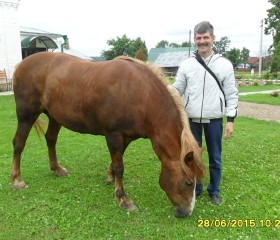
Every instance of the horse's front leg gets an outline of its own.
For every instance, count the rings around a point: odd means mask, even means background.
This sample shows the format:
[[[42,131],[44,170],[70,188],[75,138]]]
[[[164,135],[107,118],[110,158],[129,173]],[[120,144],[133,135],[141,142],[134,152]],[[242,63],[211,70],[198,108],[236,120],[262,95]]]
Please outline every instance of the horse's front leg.
[[[111,163],[107,170],[107,178],[106,183],[109,184],[114,184],[115,182],[115,178],[113,173],[112,164],[113,163]]]
[[[115,195],[119,203],[119,206],[123,209],[127,211],[132,211],[137,209],[132,200],[127,197],[123,186],[123,180],[124,166],[122,157],[125,149],[129,143],[125,144],[122,136],[118,135],[109,135],[111,136],[106,136],[107,143],[111,156],[112,162],[107,172],[109,176],[108,182],[112,181],[114,178],[115,182]]]
[[[49,123],[47,131],[45,135],[46,143],[47,141],[48,150],[50,165],[50,169],[55,172],[55,175],[58,176],[67,176],[68,174],[67,170],[65,168],[61,167],[57,160],[56,149],[56,144],[58,136],[58,134],[61,128],[61,125],[56,122],[53,118],[49,117]]]

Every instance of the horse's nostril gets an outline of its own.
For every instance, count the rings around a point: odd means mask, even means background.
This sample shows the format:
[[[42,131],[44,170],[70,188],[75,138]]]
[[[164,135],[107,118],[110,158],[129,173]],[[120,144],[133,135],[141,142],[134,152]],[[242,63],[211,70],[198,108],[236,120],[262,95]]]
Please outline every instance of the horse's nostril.
[[[187,210],[182,207],[178,207],[178,206],[174,208],[174,211],[175,217],[180,218],[187,217],[191,215],[192,213],[192,211],[191,210]]]

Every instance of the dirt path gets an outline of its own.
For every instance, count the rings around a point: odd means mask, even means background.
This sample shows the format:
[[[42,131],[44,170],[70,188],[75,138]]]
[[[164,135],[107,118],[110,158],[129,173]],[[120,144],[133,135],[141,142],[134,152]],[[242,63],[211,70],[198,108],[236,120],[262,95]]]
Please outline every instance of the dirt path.
[[[238,105],[238,115],[241,116],[247,116],[259,119],[266,120],[274,120],[279,122],[280,124],[280,106],[277,106],[265,104],[260,104],[248,102],[242,102],[240,101]]]

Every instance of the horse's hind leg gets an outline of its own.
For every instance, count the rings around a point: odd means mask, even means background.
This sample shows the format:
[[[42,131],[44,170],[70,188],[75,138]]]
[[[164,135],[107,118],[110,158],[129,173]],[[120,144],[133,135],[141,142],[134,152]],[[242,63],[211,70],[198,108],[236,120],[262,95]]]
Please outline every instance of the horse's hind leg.
[[[107,143],[110,153],[112,161],[112,162],[107,173],[109,173],[109,178],[111,178],[111,180],[115,179],[115,195],[119,203],[119,206],[123,209],[127,211],[132,211],[136,209],[136,207],[133,202],[133,201],[129,199],[126,195],[123,185],[123,181],[124,166],[122,157],[125,150],[129,143],[129,141],[127,142],[126,143],[124,137],[120,134],[114,133],[116,134],[112,134],[106,135],[106,139]]]
[[[24,181],[22,180],[20,172],[20,167],[21,155],[23,150],[25,146],[26,141],[33,124],[35,121],[37,117],[33,118],[29,118],[28,120],[24,121],[18,120],[18,124],[17,128],[16,133],[13,140],[14,153],[13,160],[13,165],[11,173],[11,179],[14,180],[14,185],[12,186],[16,189],[23,188],[27,187]]]
[[[68,174],[67,170],[59,165],[58,160],[57,162],[56,148],[56,144],[58,136],[58,134],[61,128],[61,125],[56,122],[53,118],[49,116],[49,123],[47,131],[45,135],[46,143],[47,141],[48,150],[50,165],[50,169],[55,172],[55,175],[60,176],[67,176]]]

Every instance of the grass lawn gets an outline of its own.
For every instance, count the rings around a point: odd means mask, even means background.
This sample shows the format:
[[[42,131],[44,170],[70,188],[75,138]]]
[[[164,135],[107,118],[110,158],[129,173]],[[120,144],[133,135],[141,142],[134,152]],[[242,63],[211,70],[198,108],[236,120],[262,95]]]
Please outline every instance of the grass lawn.
[[[256,92],[270,90],[280,90],[280,84],[267,84],[267,85],[251,86],[238,86],[238,90],[240,93],[245,92]]]
[[[253,102],[261,104],[265,104],[278,105],[280,106],[280,95],[276,97],[274,97],[269,94],[251,94],[249,95],[239,96],[239,100],[242,101],[249,102]]]
[[[46,144],[44,140],[40,141],[32,129],[22,156],[21,172],[23,178],[29,187],[23,190],[13,191],[9,176],[12,163],[12,140],[16,127],[15,106],[13,96],[0,96],[0,103],[0,239],[12,240],[17,239],[125,239],[257,239],[280,239],[280,207],[279,203],[280,195],[279,140],[280,124],[276,122],[267,122],[239,116],[235,123],[235,132],[230,140],[224,141],[223,162],[223,173],[221,185],[221,194],[223,201],[220,206],[215,206],[210,203],[209,197],[205,191],[197,200],[193,214],[189,218],[177,219],[173,213],[173,207],[165,194],[159,187],[158,180],[160,169],[160,162],[153,151],[149,140],[140,139],[132,143],[128,148],[124,156],[125,170],[124,181],[126,192],[138,207],[138,211],[127,213],[119,208],[114,197],[114,187],[105,184],[106,176],[105,172],[110,161],[108,150],[103,137],[79,134],[67,130],[63,128],[60,133],[57,148],[57,153],[61,164],[70,171],[70,176],[61,178],[55,177],[49,169]],[[207,164],[206,151],[203,156]],[[208,182],[208,175],[204,181]]]

